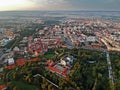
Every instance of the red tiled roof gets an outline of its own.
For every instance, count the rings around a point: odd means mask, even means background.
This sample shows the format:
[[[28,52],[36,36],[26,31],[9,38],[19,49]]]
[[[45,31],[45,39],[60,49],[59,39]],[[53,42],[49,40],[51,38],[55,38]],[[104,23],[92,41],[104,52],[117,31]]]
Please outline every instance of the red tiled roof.
[[[49,66],[53,66],[54,64],[53,60],[48,60],[47,63]]]
[[[52,66],[48,66],[47,69],[53,72],[55,72],[59,74],[62,74],[62,76],[67,77],[67,70],[70,70],[68,68],[64,68],[61,72],[61,70],[56,68]]]
[[[34,59],[27,60],[27,62],[36,62],[38,58],[32,58]]]
[[[60,70],[50,66],[47,68],[53,72],[55,72],[60,74],[62,72]]]
[[[18,66],[22,66],[26,63],[24,58],[21,58],[16,60],[16,63]]]
[[[16,64],[14,64],[4,67],[7,69],[13,69],[17,66],[22,66],[28,62],[36,62],[38,58],[34,58],[29,60],[25,60],[24,58],[21,58],[16,60]],[[1,90],[1,89],[0,88],[0,90]]]
[[[0,85],[0,90],[6,90],[8,88],[4,85]]]
[[[12,69],[16,67],[15,64],[13,64],[8,66],[4,67],[7,69]]]

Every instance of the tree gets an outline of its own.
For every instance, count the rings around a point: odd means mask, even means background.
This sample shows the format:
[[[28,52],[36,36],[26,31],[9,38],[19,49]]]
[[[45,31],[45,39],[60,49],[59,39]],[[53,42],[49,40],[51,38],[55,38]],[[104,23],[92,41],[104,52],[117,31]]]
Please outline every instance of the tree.
[[[9,82],[7,84],[7,88],[8,90],[12,90],[14,86],[13,83]]]
[[[100,73],[98,73],[98,79],[101,79],[102,78],[102,74]]]
[[[120,88],[120,80],[117,80],[116,85],[116,90],[119,90]]]
[[[97,81],[97,77],[94,83],[94,85],[92,89],[92,90],[96,90]]]
[[[47,88],[48,84],[48,83],[44,77],[43,80],[43,81],[41,86],[43,90],[45,90]]]
[[[15,85],[13,88],[13,90],[19,90],[19,87],[18,89]]]
[[[59,81],[59,86],[62,87],[66,86],[66,81],[64,79],[60,78]]]
[[[32,79],[31,81],[31,75],[30,74],[26,76],[25,80],[29,83],[31,83]]]
[[[48,90],[52,90],[52,85],[50,83],[48,86]]]
[[[111,80],[109,80],[110,90],[115,90],[114,84],[113,84]]]
[[[76,70],[79,66],[80,67],[79,61],[78,63],[77,61],[74,65],[74,67]]]
[[[39,85],[40,81],[39,83],[39,77],[35,77],[33,80],[33,82],[35,85]]]
[[[42,89],[45,90],[46,89],[46,85],[44,84],[45,83],[41,84]]]
[[[13,79],[16,79],[16,72],[13,72]]]
[[[78,51],[78,57],[82,56],[81,55],[80,48]]]
[[[77,90],[81,90],[80,87],[77,87]]]
[[[66,77],[66,81],[69,83],[71,83],[71,79],[68,77]]]

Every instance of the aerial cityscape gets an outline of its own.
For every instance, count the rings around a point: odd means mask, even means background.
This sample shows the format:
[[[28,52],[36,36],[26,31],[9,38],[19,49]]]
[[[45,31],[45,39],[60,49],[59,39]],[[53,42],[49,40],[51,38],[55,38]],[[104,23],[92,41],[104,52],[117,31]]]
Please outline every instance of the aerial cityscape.
[[[120,5],[119,7],[120,1],[116,0],[108,0],[104,1],[94,0],[90,2],[89,0],[57,0],[18,0],[12,1],[4,0],[0,0],[0,62],[0,90],[120,90]]]

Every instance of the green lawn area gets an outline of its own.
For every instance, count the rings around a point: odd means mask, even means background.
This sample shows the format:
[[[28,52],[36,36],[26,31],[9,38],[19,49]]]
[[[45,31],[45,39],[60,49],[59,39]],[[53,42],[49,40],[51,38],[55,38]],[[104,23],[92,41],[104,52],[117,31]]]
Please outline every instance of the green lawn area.
[[[50,59],[54,57],[55,53],[47,53],[43,56],[46,58]]]
[[[3,81],[0,80],[0,85],[3,84]]]
[[[16,41],[15,39],[11,41],[6,45],[4,46],[9,49],[10,49]]]
[[[12,81],[12,84],[19,88],[21,90],[38,90],[38,88],[36,86],[32,85],[19,81]]]

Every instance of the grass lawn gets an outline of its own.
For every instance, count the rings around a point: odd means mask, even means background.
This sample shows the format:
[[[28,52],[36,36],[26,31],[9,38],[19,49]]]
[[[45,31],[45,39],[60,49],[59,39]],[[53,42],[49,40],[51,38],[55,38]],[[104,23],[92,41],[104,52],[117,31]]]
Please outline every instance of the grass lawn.
[[[36,86],[32,85],[19,81],[12,81],[12,84],[19,88],[21,90],[38,90],[38,88]]]
[[[55,53],[47,53],[43,56],[46,58],[50,59],[54,57]]]
[[[3,81],[0,80],[0,85],[3,84]]]

